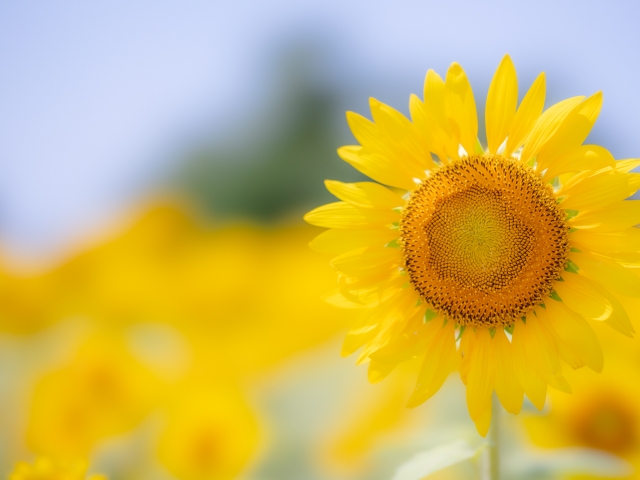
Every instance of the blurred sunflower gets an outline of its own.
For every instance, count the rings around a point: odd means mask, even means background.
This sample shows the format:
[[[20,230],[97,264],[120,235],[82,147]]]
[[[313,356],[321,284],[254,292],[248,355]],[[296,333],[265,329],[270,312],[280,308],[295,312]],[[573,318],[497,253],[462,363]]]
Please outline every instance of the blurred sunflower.
[[[600,372],[603,364],[602,347],[587,320],[604,321],[627,336],[634,332],[627,315],[614,294],[640,298],[640,280],[628,267],[638,266],[640,231],[630,228],[640,222],[640,202],[625,200],[640,187],[640,176],[629,173],[640,161],[616,161],[604,147],[583,144],[601,109],[602,93],[563,100],[543,112],[546,77],[539,75],[519,105],[516,72],[510,57],[504,56],[489,87],[486,108],[487,149],[483,149],[477,137],[478,123],[474,96],[464,70],[456,63],[451,65],[444,80],[431,70],[426,75],[423,101],[414,95],[410,101],[411,121],[387,105],[371,99],[372,121],[348,111],[347,120],[360,145],[339,148],[340,157],[375,181],[348,184],[327,180],[327,189],[342,201],[316,208],[304,217],[310,224],[330,228],[310,244],[317,250],[339,255],[330,262],[338,273],[339,290],[328,299],[336,305],[361,309],[363,314],[345,339],[342,354],[348,355],[363,347],[358,362],[369,361],[369,379],[376,382],[390,373],[398,363],[421,355],[423,363],[409,406],[417,406],[438,391],[450,372],[458,367],[466,388],[467,406],[479,432],[485,436],[490,424],[493,390],[507,411],[518,414],[525,393],[538,408],[543,408],[548,385],[562,391],[571,391],[562,373],[562,361],[575,369],[585,366]]]
[[[238,387],[232,384],[213,383],[209,374],[191,376],[182,383],[169,407],[168,422],[159,439],[159,458],[161,463],[178,478],[185,480],[226,480],[237,478],[239,474],[255,457],[261,441],[259,423],[257,416]]]
[[[529,436],[536,445],[547,448],[583,447],[605,451],[622,458],[629,462],[636,472],[628,478],[639,478],[640,460],[640,412],[637,407],[637,402],[640,395],[640,358],[635,344],[631,342],[620,344],[604,332],[601,337],[607,356],[607,367],[603,373],[595,378],[581,371],[575,372],[571,380],[576,395],[567,395],[560,392],[551,392],[550,397],[551,409],[544,415],[527,416],[524,421]]]
[[[107,480],[103,475],[91,475],[90,477],[85,477],[87,469],[86,463],[82,462],[55,462],[45,457],[40,457],[31,465],[25,462],[18,462],[13,471],[9,476],[9,480],[83,480],[87,478],[87,480]]]
[[[132,355],[124,338],[108,332],[101,332],[84,341],[69,363],[55,370],[48,372],[37,381],[33,392],[27,429],[27,441],[31,450],[54,460],[67,462],[73,459],[91,455],[96,447],[105,439],[131,431],[140,423],[159,402],[162,394],[162,384],[153,371]]]

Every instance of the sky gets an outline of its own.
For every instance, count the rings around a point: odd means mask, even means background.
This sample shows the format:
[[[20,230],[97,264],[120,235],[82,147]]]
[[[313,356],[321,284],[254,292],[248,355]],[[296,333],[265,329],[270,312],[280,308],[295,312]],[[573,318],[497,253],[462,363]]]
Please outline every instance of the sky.
[[[153,189],[159,178],[173,168],[189,145],[202,139],[242,138],[273,105],[279,53],[303,43],[314,45],[318,54],[317,82],[347,93],[344,108],[366,113],[368,97],[373,96],[406,112],[410,93],[420,93],[426,69],[433,68],[442,74],[453,60],[463,65],[473,85],[480,114],[491,76],[504,53],[510,53],[518,69],[521,97],[539,71],[547,71],[548,104],[572,96],[604,91],[604,107],[589,142],[604,144],[617,158],[640,157],[640,126],[636,112],[640,111],[640,70],[638,8],[633,2],[553,1],[528,2],[402,1],[179,1],[56,1],[0,1],[0,238],[13,249],[33,253],[54,251],[96,228]]]

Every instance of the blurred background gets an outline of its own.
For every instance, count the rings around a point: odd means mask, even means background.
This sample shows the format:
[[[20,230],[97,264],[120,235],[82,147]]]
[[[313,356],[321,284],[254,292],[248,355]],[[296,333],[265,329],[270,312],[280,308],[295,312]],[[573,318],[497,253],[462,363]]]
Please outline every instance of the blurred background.
[[[0,2],[0,476],[6,476],[18,461],[31,461],[40,456],[65,461],[83,460],[112,479],[390,480],[399,465],[425,449],[462,438],[479,443],[466,411],[460,380],[453,378],[433,400],[415,410],[404,409],[413,376],[400,371],[381,384],[368,385],[365,369],[339,356],[341,338],[354,317],[321,301],[335,287],[329,259],[308,249],[307,244],[321,230],[302,224],[302,213],[332,199],[322,186],[325,178],[354,181],[361,176],[336,156],[336,147],[354,142],[343,117],[346,109],[368,114],[368,97],[375,97],[407,114],[409,94],[421,94],[424,75],[430,67],[442,74],[453,60],[462,64],[472,82],[481,121],[488,85],[503,54],[510,53],[518,70],[521,97],[540,71],[547,71],[547,106],[567,97],[604,90],[604,109],[588,141],[606,146],[618,158],[640,157],[640,87],[638,8],[635,2],[312,1],[134,1],[89,2],[58,0],[51,2]],[[640,351],[635,341],[603,333],[607,363],[601,376],[579,371],[573,396],[551,395],[544,411],[504,419],[506,478],[640,478],[632,469],[640,464]],[[437,474],[437,478],[474,478],[474,466],[464,465]],[[640,303],[628,306],[637,318]]]

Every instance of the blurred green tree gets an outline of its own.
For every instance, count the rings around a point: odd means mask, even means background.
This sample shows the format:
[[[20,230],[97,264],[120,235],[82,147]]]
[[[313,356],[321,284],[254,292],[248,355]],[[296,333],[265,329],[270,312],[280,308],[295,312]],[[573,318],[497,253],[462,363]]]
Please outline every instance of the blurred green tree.
[[[278,68],[278,91],[266,112],[259,112],[253,115],[263,121],[250,125],[242,135],[233,136],[243,140],[232,140],[198,148],[184,162],[177,177],[177,187],[192,198],[207,213],[216,218],[239,218],[269,222],[285,218],[300,217],[302,213],[317,205],[332,199],[323,186],[324,178],[339,178],[350,182],[365,178],[337,157],[336,148],[344,143],[348,129],[340,103],[341,92],[322,84],[315,73],[314,62],[317,57],[313,49],[303,48],[285,57],[282,68]]]

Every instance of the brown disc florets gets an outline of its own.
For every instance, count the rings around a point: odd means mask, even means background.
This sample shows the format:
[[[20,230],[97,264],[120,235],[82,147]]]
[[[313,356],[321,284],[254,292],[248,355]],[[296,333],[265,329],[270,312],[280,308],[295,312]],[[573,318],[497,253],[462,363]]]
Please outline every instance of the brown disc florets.
[[[412,285],[426,302],[446,317],[462,325],[489,326],[509,325],[541,303],[552,292],[552,282],[559,278],[567,262],[568,234],[564,211],[559,208],[552,187],[544,184],[532,170],[516,161],[496,155],[473,155],[439,169],[412,193],[402,216],[401,237],[405,265]]]

